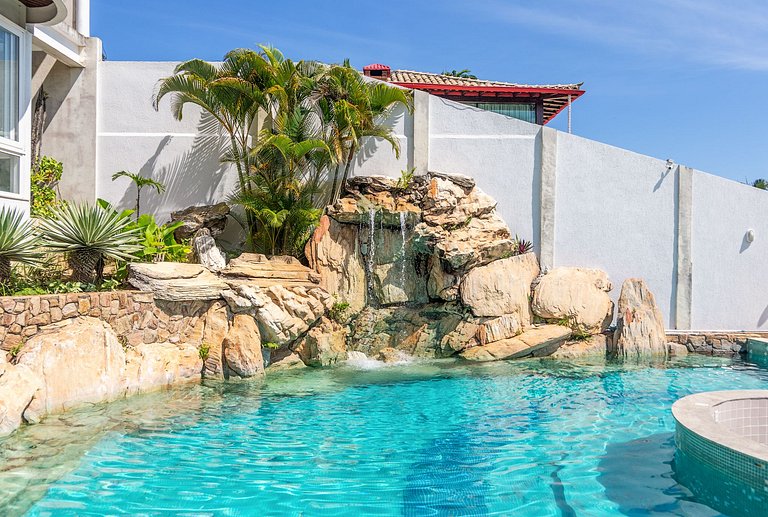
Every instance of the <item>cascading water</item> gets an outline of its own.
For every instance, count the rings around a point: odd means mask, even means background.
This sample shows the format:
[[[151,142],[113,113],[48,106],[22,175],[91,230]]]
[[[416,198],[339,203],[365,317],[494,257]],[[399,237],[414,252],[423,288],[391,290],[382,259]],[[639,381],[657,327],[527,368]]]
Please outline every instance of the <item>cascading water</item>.
[[[405,293],[406,289],[406,221],[406,212],[399,212],[401,238],[402,240],[400,254],[400,277],[401,287]]]
[[[369,294],[374,292],[374,268],[375,264],[374,260],[375,250],[375,226],[376,210],[372,208],[369,211],[369,235],[367,264],[368,268],[368,282]]]

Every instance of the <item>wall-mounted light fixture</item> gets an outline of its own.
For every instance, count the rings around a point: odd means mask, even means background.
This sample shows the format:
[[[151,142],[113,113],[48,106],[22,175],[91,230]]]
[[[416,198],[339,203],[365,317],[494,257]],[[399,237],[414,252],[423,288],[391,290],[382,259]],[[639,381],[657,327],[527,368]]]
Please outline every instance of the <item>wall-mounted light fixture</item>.
[[[666,161],[666,165],[667,171],[671,171],[673,169],[674,165],[674,161],[671,159],[667,159]]]
[[[750,243],[754,242],[755,238],[755,233],[753,229],[748,229],[745,236],[747,242]]]

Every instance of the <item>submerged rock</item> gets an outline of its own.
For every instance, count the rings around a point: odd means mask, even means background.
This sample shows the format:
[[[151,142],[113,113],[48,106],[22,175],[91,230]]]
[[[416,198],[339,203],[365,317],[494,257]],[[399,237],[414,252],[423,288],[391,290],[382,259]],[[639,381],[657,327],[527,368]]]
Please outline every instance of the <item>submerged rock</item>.
[[[543,325],[530,328],[518,336],[485,345],[470,348],[461,353],[461,357],[469,361],[482,362],[519,358],[532,355],[539,349],[548,348],[552,349],[561,346],[571,335],[571,329],[558,325]]]
[[[10,434],[23,423],[23,413],[42,386],[40,378],[26,365],[13,365],[5,363],[0,365],[0,437]]]
[[[636,358],[648,356],[659,356],[666,357],[668,353],[668,348],[662,313],[657,307],[654,296],[647,286],[644,280],[636,278],[629,278],[623,283],[618,304],[618,313],[617,326],[614,338],[615,353],[624,358]]]
[[[555,359],[569,359],[592,358],[605,358],[612,345],[612,335],[608,334],[597,334],[584,339],[568,341],[552,353],[549,357]]]

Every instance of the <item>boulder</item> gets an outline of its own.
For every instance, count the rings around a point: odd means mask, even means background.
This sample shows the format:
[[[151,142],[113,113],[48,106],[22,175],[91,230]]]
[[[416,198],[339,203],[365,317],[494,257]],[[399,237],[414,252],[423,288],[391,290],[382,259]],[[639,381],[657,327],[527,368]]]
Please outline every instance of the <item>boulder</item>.
[[[573,328],[586,333],[598,333],[608,328],[612,322],[614,305],[609,295],[611,284],[606,273],[600,270],[570,267],[557,267],[542,275],[533,291],[532,310],[534,314],[544,319],[568,320]]]
[[[326,291],[339,300],[349,303],[349,311],[354,314],[360,311],[367,304],[367,289],[365,265],[360,250],[358,234],[358,226],[350,224],[342,224],[324,215],[307,245],[305,252],[311,268],[321,276],[321,285]]]
[[[558,325],[543,325],[530,328],[518,336],[488,344],[470,348],[462,352],[460,356],[468,361],[483,362],[520,358],[534,354],[537,350],[545,348],[555,348],[565,343],[571,335],[571,329]]]
[[[460,277],[448,271],[448,265],[441,261],[439,254],[435,253],[430,256],[428,263],[427,292],[429,299],[434,299],[448,301],[455,301],[458,297]]]
[[[204,326],[201,346],[207,350],[207,355],[204,360],[203,372],[203,376],[207,378],[224,378],[224,371],[223,342],[229,331],[229,324],[230,318],[227,306],[224,302],[214,302],[205,313],[204,318]]]
[[[649,356],[659,356],[666,357],[668,353],[667,342],[662,313],[657,307],[654,296],[647,286],[644,280],[636,278],[629,278],[623,283],[618,303],[617,327],[615,332],[614,341],[615,352],[618,356],[626,358],[639,358]]]
[[[24,418],[28,421],[37,421],[42,415],[63,410],[85,402],[95,403],[115,399],[125,394],[126,358],[123,348],[109,325],[95,318],[81,317],[63,326],[53,325],[34,336],[23,346],[17,358],[17,365],[28,367],[40,381],[41,386],[24,412]]]
[[[514,314],[506,314],[495,318],[485,319],[478,325],[477,338],[480,344],[482,345],[509,338],[519,335],[523,331],[520,315],[516,313]]]
[[[266,369],[268,371],[274,371],[296,369],[306,368],[307,367],[299,355],[287,349],[286,348],[285,353],[277,354],[278,350],[272,353],[272,358],[269,365]]]
[[[203,366],[203,362],[199,354],[199,348],[190,344],[150,343],[129,347],[126,351],[126,391],[129,395],[151,391],[164,388],[184,382],[200,380]]]
[[[307,288],[317,287],[319,283],[319,276],[311,269],[300,263],[295,257],[285,256],[278,256],[268,257],[262,254],[252,253],[243,253],[239,256],[231,260],[227,268],[219,272],[229,284],[243,284],[254,285],[265,288],[275,285],[281,285],[285,287],[294,287],[299,286]]]
[[[407,354],[400,350],[395,349],[390,347],[387,347],[381,350],[380,350],[376,358],[379,361],[381,361],[387,364],[396,364],[409,362],[411,358]]]
[[[40,378],[36,375],[25,365],[1,364],[0,369],[0,437],[8,435],[20,426],[23,420],[23,414],[38,391],[42,386]]]
[[[195,264],[164,262],[157,263],[130,263],[128,281],[135,288],[145,291],[151,291],[156,299],[172,301],[211,300],[220,298],[221,291],[230,288],[227,284],[203,266]]]
[[[204,228],[209,230],[212,237],[216,237],[224,231],[230,211],[230,209],[226,203],[219,203],[215,205],[194,206],[180,211],[172,212],[170,224],[181,221],[183,224],[173,233],[178,241],[190,239],[200,230]]]
[[[318,324],[311,329],[294,344],[293,350],[307,366],[328,366],[346,360],[347,356],[346,337],[346,329],[330,319],[323,317]]]
[[[458,225],[466,223],[468,219],[482,217],[495,211],[497,201],[473,186],[467,187],[468,183],[458,182],[451,176],[433,176],[429,183],[423,205],[424,209],[422,219],[428,224],[433,226]]]
[[[295,287],[285,288],[277,284],[265,289],[256,286],[242,285],[236,290],[239,296],[249,301],[253,308],[253,315],[257,323],[261,338],[263,343],[274,343],[280,346],[289,344],[307,331],[333,304],[333,298],[323,289],[316,287],[308,290],[302,287]]]
[[[548,356],[555,359],[601,358],[605,358],[612,345],[612,335],[608,334],[597,334],[584,339],[568,341]]]
[[[231,327],[223,342],[223,352],[226,363],[230,370],[240,377],[244,378],[264,375],[264,364],[258,328],[254,320],[250,315],[235,313]]]
[[[480,317],[494,317],[512,314],[517,315],[522,326],[528,326],[531,321],[529,302],[532,281],[539,275],[539,267],[537,259],[533,252],[494,261],[487,265],[472,269],[463,279],[460,289],[462,303],[471,309],[474,315]]]
[[[202,265],[208,269],[214,271],[223,270],[226,266],[226,256],[217,245],[208,228],[201,228],[195,235],[192,241],[192,249],[196,262]]]

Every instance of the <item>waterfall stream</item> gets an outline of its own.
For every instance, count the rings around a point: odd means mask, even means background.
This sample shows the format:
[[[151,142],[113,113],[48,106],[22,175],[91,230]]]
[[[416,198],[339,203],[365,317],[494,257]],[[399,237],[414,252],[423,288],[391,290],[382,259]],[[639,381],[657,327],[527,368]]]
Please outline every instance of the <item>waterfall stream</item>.
[[[367,259],[369,284],[369,293],[373,293],[375,288],[374,281],[374,269],[375,263],[374,259],[375,251],[375,226],[376,210],[372,208],[369,211],[369,230],[368,255]]]
[[[401,238],[402,238],[400,254],[400,281],[403,292],[406,293],[406,223],[406,212],[399,212],[400,226]]]

